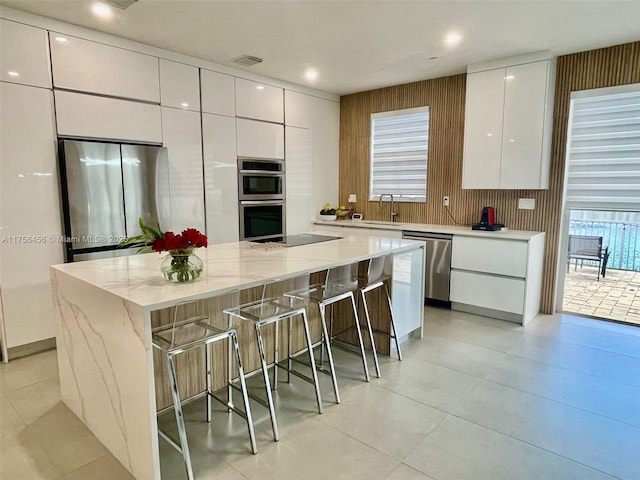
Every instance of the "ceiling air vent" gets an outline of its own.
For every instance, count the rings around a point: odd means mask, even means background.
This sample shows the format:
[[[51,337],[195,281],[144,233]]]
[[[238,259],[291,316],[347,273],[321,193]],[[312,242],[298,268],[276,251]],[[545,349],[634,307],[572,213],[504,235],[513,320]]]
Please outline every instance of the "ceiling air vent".
[[[120,9],[124,10],[132,5],[138,1],[139,0],[106,0],[107,3]]]
[[[263,61],[261,58],[245,54],[235,58],[231,59],[231,61],[240,65],[245,66],[252,66],[256,64],[260,63]]]

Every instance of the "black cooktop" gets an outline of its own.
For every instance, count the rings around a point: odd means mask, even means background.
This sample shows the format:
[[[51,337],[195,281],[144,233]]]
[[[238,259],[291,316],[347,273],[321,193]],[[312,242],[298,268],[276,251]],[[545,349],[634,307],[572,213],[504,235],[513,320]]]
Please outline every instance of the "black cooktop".
[[[344,237],[339,237],[323,235],[309,234],[298,234],[296,235],[278,236],[253,240],[250,241],[253,243],[273,243],[282,244],[287,247],[291,247],[316,243],[339,239]]]

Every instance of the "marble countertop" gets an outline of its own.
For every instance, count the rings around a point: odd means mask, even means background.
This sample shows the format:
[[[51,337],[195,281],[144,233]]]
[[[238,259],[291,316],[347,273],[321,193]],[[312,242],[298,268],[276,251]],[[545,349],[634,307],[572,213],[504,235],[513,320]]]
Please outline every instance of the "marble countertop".
[[[477,230],[473,230],[468,226],[458,226],[395,222],[388,222],[373,220],[354,221],[350,220],[341,220],[329,221],[315,220],[314,224],[320,226],[328,226],[364,228],[375,229],[384,229],[400,231],[413,231],[433,233],[439,233],[470,236],[477,237],[486,237],[527,241],[543,232],[516,230],[486,231]]]
[[[54,271],[69,275],[149,310],[153,310],[173,305],[176,301],[197,299],[220,294],[239,288],[248,288],[262,284],[266,279],[289,278],[302,274],[320,271],[333,266],[346,264],[381,255],[413,250],[422,246],[424,242],[365,235],[350,235],[337,240],[288,248],[275,244],[257,244],[244,241],[210,246],[195,250],[205,264],[202,276],[194,282],[182,284],[170,283],[163,279],[160,272],[160,263],[165,254],[153,253],[71,263],[51,266]]]

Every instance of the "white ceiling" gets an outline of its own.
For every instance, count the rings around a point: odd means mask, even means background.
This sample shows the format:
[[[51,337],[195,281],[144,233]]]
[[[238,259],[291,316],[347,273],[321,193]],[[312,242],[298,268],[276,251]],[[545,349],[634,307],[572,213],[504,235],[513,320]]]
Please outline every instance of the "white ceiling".
[[[640,40],[640,1],[517,1],[425,1],[310,1],[140,0],[126,10],[113,9],[113,17],[107,20],[96,17],[91,11],[92,0],[0,0],[0,4],[134,40],[224,65],[238,67],[229,60],[245,53],[263,58],[263,63],[250,67],[239,67],[255,73],[338,94],[346,94],[464,72],[467,64],[548,49],[559,55]],[[445,47],[444,37],[451,30],[463,35],[463,41],[456,47]],[[320,76],[312,82],[304,78],[306,68],[315,68]]]

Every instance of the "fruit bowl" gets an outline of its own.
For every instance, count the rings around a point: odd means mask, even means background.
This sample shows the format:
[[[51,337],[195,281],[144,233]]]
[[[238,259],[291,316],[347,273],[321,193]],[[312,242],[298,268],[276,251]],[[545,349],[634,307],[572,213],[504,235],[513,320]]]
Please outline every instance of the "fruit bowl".
[[[337,215],[320,215],[319,218],[320,220],[325,221],[334,221],[337,219]]]
[[[346,217],[350,215],[351,215],[352,211],[351,209],[347,209],[345,210],[337,210],[336,213],[337,217]]]

